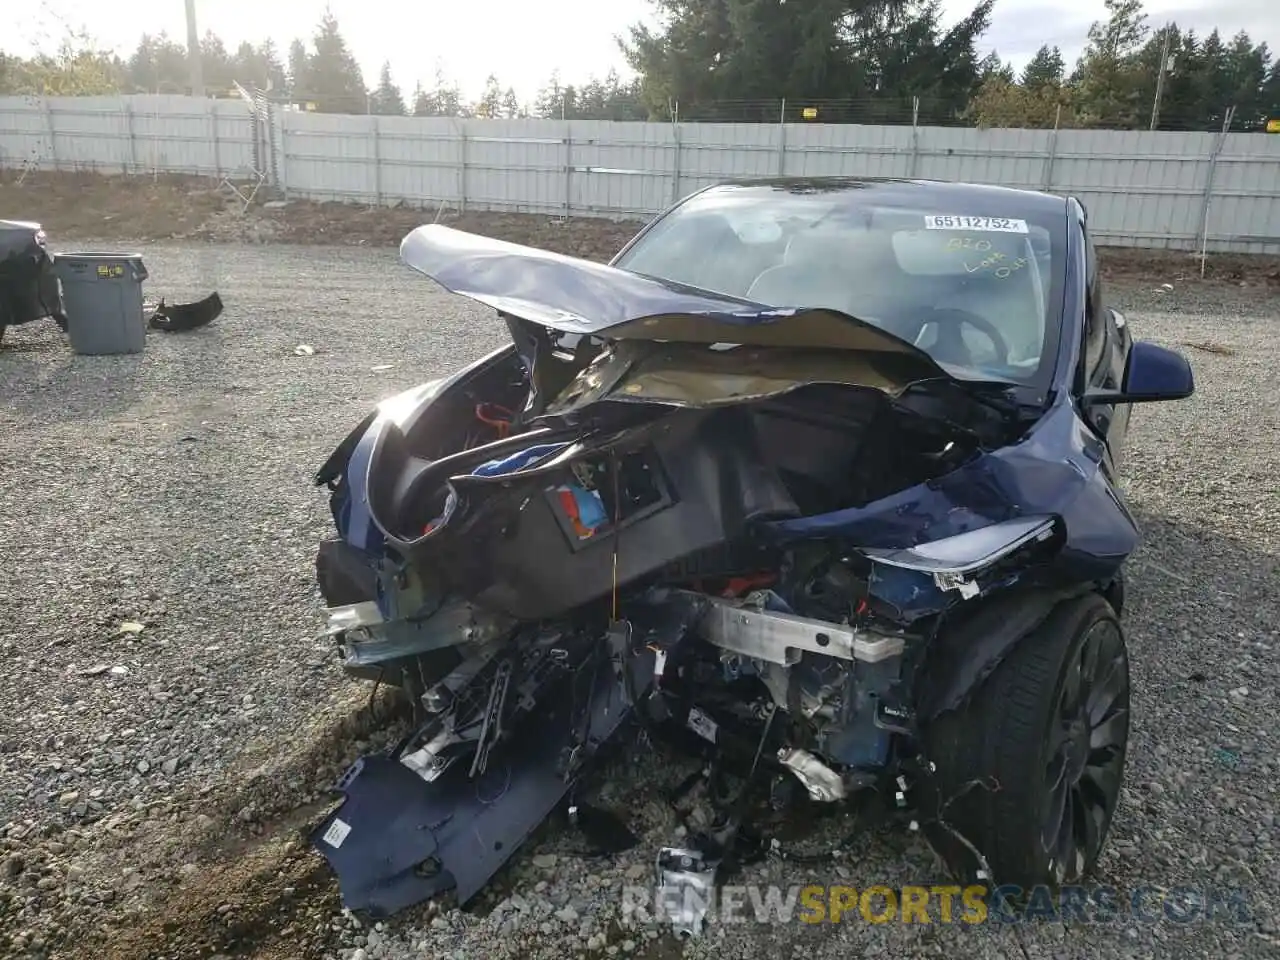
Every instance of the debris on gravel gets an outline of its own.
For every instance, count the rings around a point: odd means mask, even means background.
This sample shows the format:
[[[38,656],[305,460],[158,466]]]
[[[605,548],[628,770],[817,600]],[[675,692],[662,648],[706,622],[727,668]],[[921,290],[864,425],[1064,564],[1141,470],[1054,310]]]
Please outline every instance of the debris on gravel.
[[[1127,283],[1110,289],[1137,337],[1221,349],[1184,348],[1197,371],[1197,395],[1182,403],[1136,407],[1122,470],[1146,542],[1128,572],[1126,613],[1136,697],[1127,787],[1098,880],[1129,896],[1145,890],[1147,915],[1089,924],[1069,917],[1016,925],[931,922],[711,923],[704,938],[680,943],[663,926],[626,915],[623,888],[651,884],[657,847],[675,839],[675,825],[655,789],[680,778],[688,762],[656,750],[615,760],[598,799],[626,817],[642,843],[618,858],[589,858],[572,830],[548,824],[470,910],[435,904],[369,925],[343,911],[332,876],[305,837],[333,802],[328,787],[349,761],[396,735],[396,702],[343,679],[319,629],[313,574],[314,545],[330,529],[324,498],[310,483],[315,468],[371,404],[484,353],[505,336],[492,316],[399,266],[393,249],[168,243],[147,246],[148,295],[183,301],[219,289],[227,309],[209,328],[185,337],[150,337],[144,355],[75,357],[53,323],[10,330],[0,357],[0,553],[4,559],[0,761],[0,957],[53,958],[251,957],[314,960],[519,957],[590,958],[930,956],[1032,958],[1113,958],[1145,955],[1272,957],[1280,946],[1280,927],[1267,883],[1280,865],[1276,703],[1280,658],[1280,400],[1270,385],[1279,360],[1280,296],[1225,283]],[[865,887],[947,883],[932,855],[910,831],[861,828],[837,816],[803,840],[805,849],[842,850],[820,865],[773,857],[732,880],[787,889],[812,883]],[[1238,888],[1248,897],[1249,919],[1171,920],[1157,893],[1217,895]]]

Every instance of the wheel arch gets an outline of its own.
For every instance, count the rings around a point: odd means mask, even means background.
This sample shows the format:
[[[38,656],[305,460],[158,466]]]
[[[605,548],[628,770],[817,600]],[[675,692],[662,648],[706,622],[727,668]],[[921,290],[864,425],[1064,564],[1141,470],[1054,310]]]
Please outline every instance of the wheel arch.
[[[1032,586],[1011,589],[992,598],[961,622],[950,624],[945,615],[920,666],[915,691],[917,722],[927,723],[944,713],[961,708],[1019,642],[1030,635],[1063,604],[1098,591],[1097,585],[1090,582],[1061,587]]]

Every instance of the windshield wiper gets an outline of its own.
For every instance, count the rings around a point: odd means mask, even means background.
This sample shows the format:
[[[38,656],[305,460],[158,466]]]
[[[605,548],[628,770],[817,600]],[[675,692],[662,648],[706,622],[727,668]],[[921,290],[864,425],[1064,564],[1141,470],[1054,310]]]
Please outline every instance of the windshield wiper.
[[[1009,420],[1017,419],[1022,413],[1026,405],[1019,400],[1015,391],[1019,385],[1011,382],[1000,380],[987,380],[977,381],[954,378],[934,378],[917,381],[909,385],[904,393],[918,389],[936,394],[943,393],[950,389],[959,389],[970,399],[984,406]]]

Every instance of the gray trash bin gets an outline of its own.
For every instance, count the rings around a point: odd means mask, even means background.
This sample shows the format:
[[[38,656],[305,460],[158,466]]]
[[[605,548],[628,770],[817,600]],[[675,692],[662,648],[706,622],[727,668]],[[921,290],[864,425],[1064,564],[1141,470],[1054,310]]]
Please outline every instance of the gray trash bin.
[[[85,253],[55,253],[53,271],[62,284],[64,308],[68,321],[68,332],[72,347],[76,353],[90,355],[140,353],[145,348],[146,328],[143,306],[142,283],[148,276],[141,254]]]

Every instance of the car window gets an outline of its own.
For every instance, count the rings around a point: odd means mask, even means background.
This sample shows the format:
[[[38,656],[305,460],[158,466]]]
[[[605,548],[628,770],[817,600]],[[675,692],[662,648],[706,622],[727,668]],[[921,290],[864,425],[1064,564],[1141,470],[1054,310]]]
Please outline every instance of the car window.
[[[1060,255],[1048,226],[1024,218],[944,214],[923,206],[872,205],[839,193],[801,195],[773,192],[762,198],[697,196],[655,224],[615,263],[622,268],[777,307],[827,307],[873,323],[929,352],[942,366],[984,377],[1029,381],[1041,368],[1046,352],[1052,280]]]

